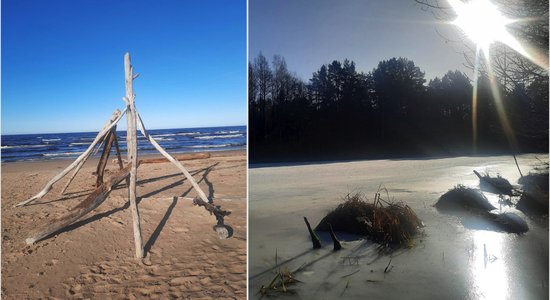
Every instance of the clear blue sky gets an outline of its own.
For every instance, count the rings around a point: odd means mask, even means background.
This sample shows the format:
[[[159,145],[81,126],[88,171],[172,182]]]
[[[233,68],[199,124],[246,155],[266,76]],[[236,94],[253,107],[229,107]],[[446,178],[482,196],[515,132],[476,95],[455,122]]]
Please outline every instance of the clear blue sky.
[[[99,130],[115,109],[124,107],[124,79],[123,54],[129,50],[135,70],[141,76],[133,82],[136,96],[136,106],[150,129],[234,125],[246,125],[246,2],[225,0],[215,1],[127,1],[57,0],[53,1],[31,0],[2,0],[2,134],[95,131]],[[119,129],[125,129],[125,120],[120,123]]]
[[[456,69],[470,73],[472,72],[462,65],[464,61],[461,53],[457,53],[461,44],[448,43],[436,32],[436,28],[448,38],[456,37],[457,32],[453,25],[436,24],[436,20],[430,12],[425,11],[413,0],[342,0],[338,1],[328,0],[249,0],[249,50],[250,60],[254,59],[260,51],[271,61],[273,54],[280,54],[285,58],[289,69],[305,80],[310,79],[313,72],[318,70],[321,65],[346,58],[355,61],[358,70],[367,72],[375,68],[380,61],[394,57],[405,57],[412,60],[425,72],[428,79],[444,75],[447,71]]]

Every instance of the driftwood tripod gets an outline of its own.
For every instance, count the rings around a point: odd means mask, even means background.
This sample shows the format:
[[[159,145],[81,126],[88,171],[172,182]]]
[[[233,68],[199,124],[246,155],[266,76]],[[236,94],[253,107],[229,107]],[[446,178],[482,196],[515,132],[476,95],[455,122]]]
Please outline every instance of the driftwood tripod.
[[[231,213],[221,210],[219,206],[214,206],[209,200],[192,176],[180,162],[169,154],[149,135],[135,106],[135,96],[133,92],[133,80],[140,75],[133,73],[133,67],[130,62],[130,56],[127,52],[124,57],[126,94],[123,99],[127,105],[122,112],[117,109],[109,120],[100,131],[89,147],[76,160],[60,173],[50,180],[40,192],[31,198],[21,202],[15,206],[23,206],[41,198],[49,192],[55,184],[72,170],[74,171],[61,193],[64,193],[80,169],[92,154],[95,147],[100,148],[102,143],[104,144],[103,151],[96,170],[97,180],[97,187],[89,196],[76,206],[70,209],[68,214],[53,220],[46,226],[35,231],[25,240],[28,245],[47,237],[65,227],[73,223],[92,210],[98,207],[106,199],[113,187],[125,179],[128,187],[128,194],[133,221],[135,252],[136,257],[140,258],[144,256],[141,233],[139,212],[136,200],[136,186],[138,162],[137,158],[137,128],[156,149],[179,169],[196,190],[198,197],[194,199],[194,204],[205,207],[210,213],[215,215],[219,225],[223,225],[223,218]],[[120,120],[126,113],[127,127],[127,163],[125,167],[121,157],[116,134],[116,125]],[[114,144],[120,169],[116,174],[106,180],[103,177],[109,154]]]

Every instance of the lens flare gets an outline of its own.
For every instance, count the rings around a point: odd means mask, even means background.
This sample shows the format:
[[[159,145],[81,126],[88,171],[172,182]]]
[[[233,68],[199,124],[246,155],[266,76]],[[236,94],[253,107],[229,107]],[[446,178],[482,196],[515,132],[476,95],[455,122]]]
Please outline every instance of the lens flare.
[[[515,22],[515,21],[504,16],[497,7],[487,0],[473,0],[465,2],[457,0],[447,0],[457,15],[452,23],[461,29],[467,37],[476,44],[476,52],[474,68],[474,85],[472,99],[472,124],[473,146],[475,153],[477,146],[477,105],[478,75],[480,64],[480,57],[483,53],[486,62],[488,75],[490,82],[490,86],[498,116],[503,130],[513,151],[517,151],[517,142],[511,125],[506,114],[504,106],[495,75],[491,65],[490,52],[490,48],[492,44],[497,42],[502,43],[546,70],[548,69],[548,63],[535,54],[528,50],[508,31],[507,26]]]

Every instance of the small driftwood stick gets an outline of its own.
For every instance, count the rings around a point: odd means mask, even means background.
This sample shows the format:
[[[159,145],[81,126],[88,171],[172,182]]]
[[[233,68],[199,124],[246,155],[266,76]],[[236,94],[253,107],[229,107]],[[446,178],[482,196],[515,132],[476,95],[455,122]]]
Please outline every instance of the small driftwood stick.
[[[145,128],[142,120],[138,112],[137,114],[137,122],[141,132],[146,138],[158,151],[178,168],[182,172],[192,185],[202,200],[208,203],[209,201],[206,195],[199,186],[191,175],[187,170],[180,162],[176,160],[169,154],[157,143],[155,139],[151,137]]]
[[[105,139],[106,140],[105,142],[103,151],[96,170],[96,174],[97,178],[96,182],[96,186],[100,186],[103,182],[104,171],[108,161],[108,158],[110,154],[116,132],[116,126],[112,128],[110,132]]]
[[[212,156],[208,153],[204,152],[205,153],[193,153],[174,156],[174,160],[175,159],[179,161],[189,160],[202,159],[206,159],[211,157]],[[151,158],[149,159],[144,159],[140,160],[140,164],[157,163],[161,163],[168,162],[169,160],[165,158]]]
[[[310,234],[314,249],[318,249],[322,247],[321,243],[319,238],[311,228],[310,224],[305,216],[304,215],[304,220],[308,229],[309,233]]]
[[[68,214],[53,220],[46,226],[32,233],[30,237],[26,239],[26,244],[31,245],[35,243],[35,242],[47,237],[65,227],[70,225],[92,210],[98,207],[106,199],[113,187],[115,185],[126,178],[130,172],[132,165],[130,164],[121,170],[96,189],[84,200],[76,206],[70,209]]]
[[[89,156],[89,155],[102,136],[104,136],[122,117],[126,111],[125,109],[122,113],[117,109],[109,121],[98,134],[92,143],[85,152],[80,155],[75,161],[60,173],[50,180],[43,189],[43,190],[34,196],[28,199],[17,204],[16,207],[25,205],[42,197],[50,191],[55,183],[65,176],[69,172],[73,169]]]
[[[333,250],[336,251],[343,249],[342,248],[340,241],[337,238],[330,223],[327,225],[329,225],[330,235],[333,241],[334,245],[334,246]]]
[[[224,223],[224,217],[230,215],[231,213],[230,211],[226,211],[221,209],[221,206],[217,206],[213,204],[204,201],[200,198],[196,196],[193,200],[193,204],[195,205],[202,206],[212,215],[212,214],[216,217],[217,221],[217,225],[223,225]]]
[[[519,165],[515,154],[513,154],[513,157],[518,170],[521,178],[522,177],[523,177],[521,170]]]
[[[136,258],[142,258],[144,255],[140,224],[140,218],[136,200],[137,194],[136,184],[137,178],[137,142],[136,121],[137,121],[135,105],[135,96],[133,92],[133,68],[130,59],[130,54],[126,53],[124,57],[126,94],[125,99],[127,104],[126,108],[128,112],[126,116],[127,122],[127,157],[128,161],[131,166],[129,181],[127,181],[128,185],[128,192],[132,216]]]

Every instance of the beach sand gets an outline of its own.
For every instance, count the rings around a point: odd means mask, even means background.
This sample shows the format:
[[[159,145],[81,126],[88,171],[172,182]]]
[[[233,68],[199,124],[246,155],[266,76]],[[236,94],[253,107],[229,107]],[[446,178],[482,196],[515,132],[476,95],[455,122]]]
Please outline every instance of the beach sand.
[[[216,219],[201,207],[193,206],[191,200],[180,199],[174,202],[173,196],[195,197],[196,193],[176,167],[169,163],[141,164],[138,169],[138,196],[148,197],[139,203],[142,235],[147,257],[143,259],[135,259],[131,212],[128,208],[127,193],[124,182],[112,192],[104,203],[64,231],[30,246],[24,243],[30,231],[63,214],[82,200],[93,188],[97,160],[88,162],[70,186],[65,197],[59,194],[67,179],[63,179],[43,198],[26,207],[13,208],[13,205],[38,193],[50,179],[73,161],[67,160],[7,163],[2,165],[2,299],[42,298],[149,299],[183,298],[202,299],[246,299],[246,155],[245,151],[213,152],[211,158],[182,162],[191,173],[198,172],[194,177],[207,195],[214,197],[214,203],[233,213],[224,220],[233,230],[233,237],[220,241],[215,230]],[[118,168],[110,158],[107,168],[111,174]]]
[[[481,222],[475,222],[439,212],[433,205],[444,192],[458,184],[477,188],[479,181],[472,171],[490,171],[492,175],[499,174],[516,184],[519,176],[512,156],[488,156],[433,159],[383,160],[252,166],[249,173],[249,275],[250,279],[249,290],[250,299],[261,299],[260,287],[269,285],[278,269],[299,270],[294,277],[302,282],[285,286],[292,291],[285,294],[286,299],[548,299],[548,216],[527,215],[510,207],[502,207],[502,211],[512,211],[527,221],[530,229],[526,234],[519,235],[491,230]],[[320,235],[325,245],[322,249],[312,251],[312,244],[302,217],[306,215],[313,227],[349,193],[362,192],[372,201],[380,185],[385,186],[394,201],[402,201],[411,207],[425,224],[424,233],[415,238],[413,248],[399,250],[391,254],[380,254],[376,249],[377,245],[365,240],[344,240],[342,250],[335,252],[327,235]],[[524,175],[539,163],[536,156],[547,162],[548,154],[517,156]],[[499,208],[498,197],[489,195],[491,200]],[[277,261],[280,267],[270,271]],[[383,191],[382,198],[388,198]]]

